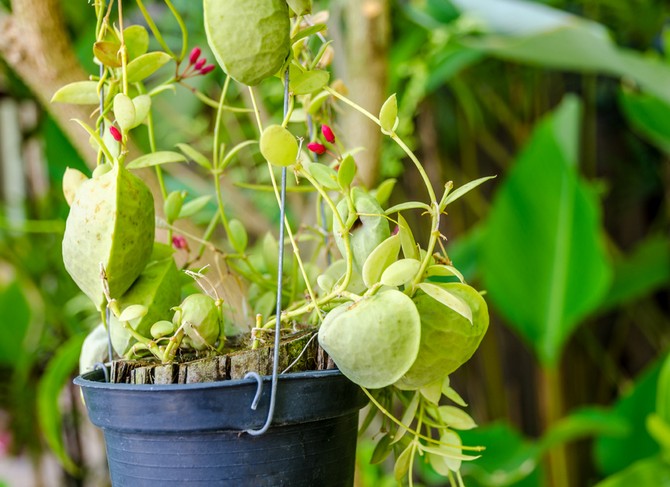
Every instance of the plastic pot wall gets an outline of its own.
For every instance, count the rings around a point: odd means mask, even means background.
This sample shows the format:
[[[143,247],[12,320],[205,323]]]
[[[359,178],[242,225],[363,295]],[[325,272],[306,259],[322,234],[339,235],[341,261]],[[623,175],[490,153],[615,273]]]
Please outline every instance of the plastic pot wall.
[[[240,380],[198,384],[168,385],[106,384],[101,370],[77,377],[74,382],[82,388],[91,421],[103,430],[111,478],[113,487],[177,486],[292,486],[349,487],[353,485],[358,418],[358,413],[366,400],[359,388],[335,370],[289,374],[280,378],[274,422],[264,435],[252,436],[242,431],[258,429],[264,424],[269,403],[270,379],[265,377],[262,398],[256,411],[250,409],[257,387],[255,380]]]

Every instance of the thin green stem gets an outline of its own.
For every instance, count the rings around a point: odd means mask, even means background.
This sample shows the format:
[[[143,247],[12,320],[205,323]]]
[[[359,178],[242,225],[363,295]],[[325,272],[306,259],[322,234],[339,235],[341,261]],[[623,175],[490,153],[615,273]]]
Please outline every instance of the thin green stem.
[[[178,62],[181,62],[185,58],[188,46],[188,31],[182,17],[179,13],[174,7],[170,0],[164,0],[167,6],[175,18],[178,24],[181,31],[182,37],[182,47]]]
[[[227,76],[222,89],[217,108],[215,123],[213,143],[213,165],[215,170],[219,168],[220,160],[222,155],[219,154],[220,135],[221,129],[224,103],[230,83],[230,77]]]
[[[144,18],[157,41],[159,43],[166,53],[168,53],[171,57],[176,58],[175,54],[169,47],[163,38],[155,23],[146,9],[146,8],[141,0],[135,0]]]

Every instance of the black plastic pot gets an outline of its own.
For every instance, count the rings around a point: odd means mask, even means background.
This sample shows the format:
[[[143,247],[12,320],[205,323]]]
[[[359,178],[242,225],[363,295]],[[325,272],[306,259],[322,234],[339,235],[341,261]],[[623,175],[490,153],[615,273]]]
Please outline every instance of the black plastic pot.
[[[263,396],[256,412],[250,409],[258,385],[254,379],[183,385],[138,385],[105,383],[103,372],[98,370],[76,378],[74,382],[82,388],[91,421],[104,432],[111,479],[114,487],[175,486],[314,486],[348,487],[353,486],[358,414],[365,401],[362,391],[336,370],[289,374],[280,378],[274,420],[269,430],[261,436],[252,436],[242,431],[259,428],[265,423],[270,390],[270,377],[264,378]]]

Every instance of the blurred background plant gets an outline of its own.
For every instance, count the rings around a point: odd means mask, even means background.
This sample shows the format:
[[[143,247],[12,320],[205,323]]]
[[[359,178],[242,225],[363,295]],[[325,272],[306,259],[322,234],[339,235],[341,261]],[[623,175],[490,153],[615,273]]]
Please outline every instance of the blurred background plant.
[[[452,260],[487,291],[493,325],[474,359],[451,377],[480,426],[463,434],[464,442],[488,447],[481,460],[463,466],[467,486],[670,485],[669,365],[662,366],[670,336],[670,245],[669,241],[670,133],[670,36],[666,27],[670,6],[651,0],[514,1],[510,0],[333,0],[315,5],[330,8],[329,35],[339,47],[331,68],[363,106],[375,112],[389,93],[398,92],[402,124],[397,131],[413,143],[436,186],[449,179],[456,184],[496,173],[498,180],[454,206],[444,224]],[[62,269],[60,245],[66,208],[59,183],[66,166],[82,169],[94,161],[88,142],[68,121],[78,115],[47,102],[57,87],[96,71],[90,51],[96,20],[84,0],[0,0],[0,163],[2,207],[0,219],[0,485],[99,485],[102,456],[79,411],[78,392],[69,385],[83,338],[93,325],[90,310]],[[397,180],[392,200],[416,199],[416,177],[393,147],[383,145],[376,131],[342,109],[338,133],[347,133],[352,146],[365,144],[369,150],[357,157],[361,182],[371,185],[389,177]],[[157,98],[156,135],[160,148],[169,149],[183,139],[204,152],[211,144],[212,110],[201,110],[184,87],[174,95]],[[182,12],[193,44],[206,49],[199,1],[125,1],[126,17],[144,24],[142,9],[149,9],[167,43],[178,47],[181,35],[167,4]],[[252,240],[275,221],[273,198],[224,181],[226,204],[246,225]],[[166,166],[168,189],[214,194],[195,164]],[[395,485],[386,465],[367,465],[374,452],[370,440],[360,440],[360,486]],[[265,171],[256,171],[256,155],[242,155],[231,180],[264,183]],[[231,115],[223,118],[232,140],[252,129],[252,123]],[[271,113],[281,100],[278,83],[263,92],[263,113]],[[416,484],[438,486],[446,482],[427,467],[415,471]],[[209,76],[188,80],[216,100]],[[134,141],[141,150],[148,142],[140,136]],[[300,207],[293,206],[292,218],[300,219]],[[216,209],[204,210],[203,222]]]

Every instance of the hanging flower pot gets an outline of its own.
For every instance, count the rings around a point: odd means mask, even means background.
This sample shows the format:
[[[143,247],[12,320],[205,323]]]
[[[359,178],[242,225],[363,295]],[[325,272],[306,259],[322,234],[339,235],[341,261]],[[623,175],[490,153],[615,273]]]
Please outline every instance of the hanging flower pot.
[[[111,479],[114,487],[231,485],[236,486],[351,486],[353,482],[359,409],[365,404],[365,397],[359,388],[336,370],[301,372],[281,376],[277,390],[276,407],[272,425],[263,435],[255,436],[245,431],[259,429],[265,421],[270,394],[270,378],[266,376],[258,409],[250,409],[257,390],[257,382],[251,379],[192,384],[148,385],[106,383],[102,369],[74,379],[83,392],[90,419],[104,434]]]

